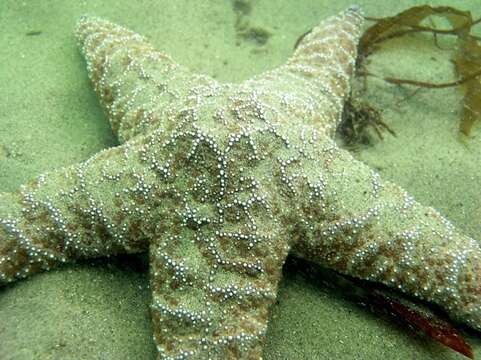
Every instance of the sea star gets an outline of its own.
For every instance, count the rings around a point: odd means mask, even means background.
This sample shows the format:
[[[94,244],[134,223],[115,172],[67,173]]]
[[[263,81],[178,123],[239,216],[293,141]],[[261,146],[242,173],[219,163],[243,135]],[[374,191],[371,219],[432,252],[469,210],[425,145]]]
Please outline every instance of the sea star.
[[[101,19],[83,17],[76,32],[87,61],[89,73],[121,146],[103,151],[83,163],[43,175],[14,193],[0,193],[0,283],[6,283],[75,259],[149,251],[153,301],[151,310],[159,359],[210,358],[260,359],[270,306],[274,302],[284,260],[289,252],[349,275],[383,283],[442,306],[453,317],[481,331],[481,249],[478,242],[457,232],[453,225],[432,208],[422,206],[399,187],[381,180],[378,174],[337,146],[331,137],[339,121],[354,65],[363,20],[358,8],[354,7],[325,21],[305,37],[285,65],[237,85],[221,84],[206,76],[193,74],[150,46],[140,35]]]

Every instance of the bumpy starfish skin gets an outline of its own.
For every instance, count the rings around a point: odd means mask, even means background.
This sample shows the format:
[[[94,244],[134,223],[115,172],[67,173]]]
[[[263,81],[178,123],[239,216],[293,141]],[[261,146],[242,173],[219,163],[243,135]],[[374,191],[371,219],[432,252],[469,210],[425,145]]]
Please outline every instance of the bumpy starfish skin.
[[[305,37],[287,64],[237,85],[219,83],[207,76],[195,75],[150,46],[142,37],[104,20],[86,17],[79,22],[77,33],[92,80],[114,130],[123,145],[103,151],[83,163],[41,176],[15,193],[0,194],[0,282],[6,283],[75,259],[149,251],[151,264],[152,316],[159,359],[223,359],[227,358],[260,359],[270,306],[275,299],[282,266],[289,251],[349,275],[381,282],[441,305],[452,316],[481,331],[481,247],[476,241],[463,235],[434,210],[419,204],[395,184],[381,181],[378,174],[338,147],[331,138],[340,116],[353,67],[362,19],[357,8],[353,8],[323,23]]]

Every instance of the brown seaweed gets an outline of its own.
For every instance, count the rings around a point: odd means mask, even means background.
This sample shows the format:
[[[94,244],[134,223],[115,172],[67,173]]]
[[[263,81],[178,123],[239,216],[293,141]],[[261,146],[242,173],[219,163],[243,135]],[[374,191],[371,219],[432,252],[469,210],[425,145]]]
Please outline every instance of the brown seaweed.
[[[363,144],[367,145],[371,143],[371,138],[367,130],[368,128],[372,128],[380,140],[384,140],[383,133],[385,131],[396,137],[396,133],[383,121],[381,111],[368,103],[356,97],[350,97],[345,101],[342,115],[342,119],[337,129],[337,132],[343,140],[345,145],[349,148],[354,150],[358,144]]]
[[[481,46],[478,42],[479,38],[471,34],[472,27],[481,22],[481,19],[473,21],[470,11],[463,11],[447,6],[435,7],[424,5],[410,8],[392,17],[378,18],[366,18],[376,22],[364,32],[359,45],[358,68],[358,74],[371,75],[363,66],[366,58],[378,50],[381,43],[391,39],[409,34],[420,32],[432,33],[436,42],[437,36],[448,35],[457,36],[457,45],[453,59],[456,72],[459,78],[454,81],[446,83],[432,83],[408,79],[401,79],[390,77],[383,78],[388,82],[399,85],[409,85],[434,89],[458,86],[462,88],[464,92],[462,117],[459,130],[466,135],[469,135],[475,122],[481,120]],[[421,23],[432,16],[444,17],[451,25],[451,29],[438,29],[433,26],[424,25]]]

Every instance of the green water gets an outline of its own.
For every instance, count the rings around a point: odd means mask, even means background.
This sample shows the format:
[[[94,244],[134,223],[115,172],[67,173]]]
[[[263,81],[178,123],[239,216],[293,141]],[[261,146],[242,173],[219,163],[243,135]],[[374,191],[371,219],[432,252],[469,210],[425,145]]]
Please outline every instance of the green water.
[[[86,1],[2,1],[0,5],[0,191],[11,191],[42,172],[83,160],[103,148],[114,145],[115,141],[88,81],[84,63],[77,49],[72,30],[80,15],[86,13],[98,15],[126,26],[148,37],[156,46],[192,69],[226,81],[239,81],[280,64],[287,59],[297,38],[324,18],[347,7],[351,1],[300,0],[250,1],[251,6],[234,9],[232,1],[147,0],[134,2],[126,0]],[[149,299],[147,274],[111,263],[75,265],[37,276],[0,291],[0,359],[154,359],[155,349],[152,341],[148,309]],[[369,101],[383,109],[383,118],[397,133],[358,151],[355,155],[377,169],[383,177],[397,182],[423,203],[437,208],[467,234],[481,240],[481,126],[466,143],[459,140],[457,131],[461,96],[455,89],[423,90],[404,102],[409,92],[373,79],[369,86]],[[278,302],[271,313],[265,359],[459,359],[463,357],[401,327],[306,281],[296,274],[288,274],[282,282]],[[448,81],[452,72],[448,51],[437,49],[427,39],[415,38],[410,41],[395,41],[373,58],[370,67],[373,72],[407,78],[421,77],[427,81]],[[388,16],[424,1],[392,1],[358,0],[368,16]],[[445,2],[431,1],[433,5],[449,5],[472,11],[475,18],[481,16],[478,0]],[[257,31],[249,37],[238,37],[239,10],[245,12],[241,20]],[[481,339],[468,332],[466,336],[481,357]]]

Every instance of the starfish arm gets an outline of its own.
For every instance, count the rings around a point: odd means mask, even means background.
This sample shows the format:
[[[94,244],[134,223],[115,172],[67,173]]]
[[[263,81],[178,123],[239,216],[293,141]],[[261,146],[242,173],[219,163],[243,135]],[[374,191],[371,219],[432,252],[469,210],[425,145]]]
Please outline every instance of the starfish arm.
[[[324,21],[318,26],[312,29],[299,43],[294,53],[284,65],[245,82],[245,87],[254,88],[267,94],[269,104],[276,104],[276,108],[283,109],[287,119],[297,119],[329,135],[333,134],[340,120],[343,108],[344,100],[350,90],[350,79],[354,70],[357,53],[357,45],[362,31],[363,19],[360,9],[356,7],[351,7],[345,11]]]
[[[180,108],[179,104],[188,99],[188,95],[195,96],[196,89],[208,86],[213,89],[218,83],[208,76],[193,74],[186,68],[175,63],[170,57],[155,49],[141,36],[125,28],[105,20],[93,17],[83,17],[77,24],[76,34],[80,48],[85,57],[89,76],[94,85],[97,94],[106,112],[114,133],[122,143],[139,134],[144,134],[160,125],[169,115],[171,108]]]
[[[464,322],[481,331],[481,247],[477,241],[461,234],[451,223],[432,208],[421,205],[398,186],[386,181],[382,181],[377,173],[355,159],[347,152],[333,146],[318,156],[324,166],[317,195],[322,198],[317,205],[305,204],[304,219],[315,224],[303,232],[293,235],[298,239],[292,250],[298,255],[354,277],[380,282],[405,292],[438,304],[455,319]]]
[[[147,212],[144,199],[155,193],[155,186],[150,188],[142,187],[144,172],[131,154],[132,148],[127,144],[121,147],[105,150],[83,163],[40,176],[37,180],[23,186],[16,193],[0,193],[0,284],[10,282],[50,268],[58,264],[79,259],[113,255],[117,253],[133,253],[148,250],[146,235],[148,222],[139,223],[154,214]]]
[[[165,179],[165,198],[169,201],[167,215],[162,223],[162,230],[150,245],[151,287],[153,295],[152,314],[155,341],[158,347],[159,359],[178,359],[190,357],[197,359],[260,359],[267,326],[269,306],[275,301],[282,266],[288,253],[288,243],[275,214],[279,209],[279,201],[270,191],[269,180],[261,175],[271,159],[253,156],[254,138],[264,141],[258,144],[278,152],[284,148],[282,139],[265,129],[240,130],[230,132],[227,140],[221,130],[213,131],[214,124],[207,116],[201,118],[211,123],[202,130],[199,123],[188,120],[179,125],[162,147],[166,154],[173,152],[168,158],[168,175]],[[155,152],[151,145],[149,153]]]
[[[191,354],[195,358],[230,359],[260,359],[267,326],[269,308],[275,300],[282,267],[290,247],[274,213],[279,212],[280,202],[269,189],[269,180],[261,175],[271,158],[255,156],[254,138],[275,153],[284,149],[286,141],[273,131],[265,128],[233,131],[203,131],[188,111],[175,130],[168,132],[158,129],[145,136],[136,138],[119,147],[103,151],[82,164],[42,176],[35,182],[22,188],[18,193],[0,195],[0,282],[5,283],[64,262],[81,258],[113,255],[118,253],[147,251],[150,242],[151,282],[153,295],[152,314],[155,340],[158,346],[160,359],[175,359]]]
[[[253,233],[224,231],[235,229],[218,227],[216,232],[209,237],[200,232],[196,234],[186,227],[183,229],[175,228],[151,244],[150,253],[152,301],[151,312],[155,341],[157,345],[159,359],[178,359],[191,357],[197,359],[261,359],[267,328],[269,309],[276,297],[282,264],[285,258],[285,250],[279,259],[275,252],[263,258],[255,259],[224,249],[218,239],[224,237],[222,241],[242,235],[253,238]]]

